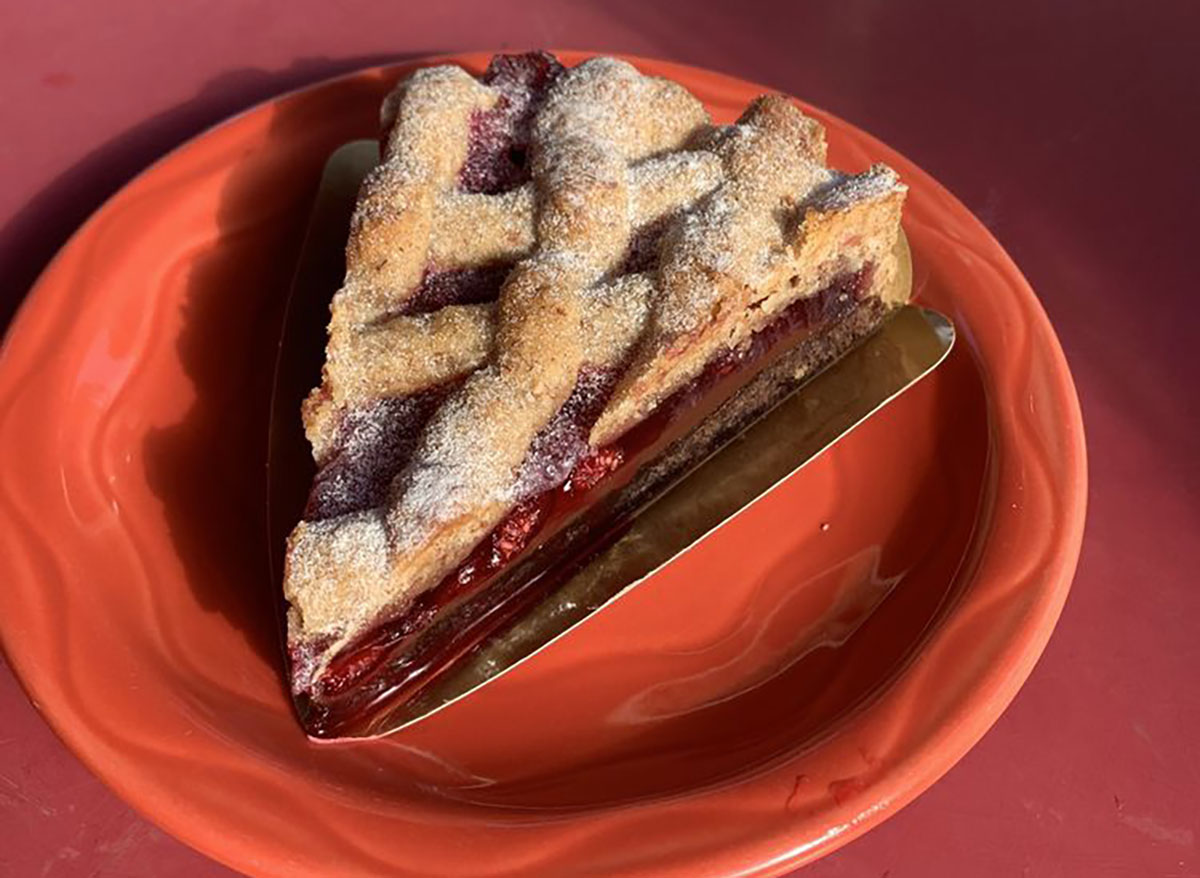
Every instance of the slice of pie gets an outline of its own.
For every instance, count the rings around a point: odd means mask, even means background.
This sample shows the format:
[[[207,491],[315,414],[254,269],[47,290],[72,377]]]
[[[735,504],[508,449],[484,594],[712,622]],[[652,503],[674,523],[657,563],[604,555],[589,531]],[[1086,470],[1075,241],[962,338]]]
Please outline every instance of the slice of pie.
[[[306,730],[318,737],[363,736],[387,731],[390,713],[571,575],[638,507],[874,329],[906,296],[892,284],[904,187],[885,165],[850,175],[826,168],[824,130],[781,94],[758,97],[733,125],[717,126],[686,89],[611,58],[594,58],[568,70],[547,53],[495,57],[479,79],[452,65],[419,70],[399,85],[383,104],[382,162],[364,182],[352,223],[344,285],[333,298],[323,381],[304,404],[304,423],[318,469],[303,519],[290,536],[285,574],[292,687]]]

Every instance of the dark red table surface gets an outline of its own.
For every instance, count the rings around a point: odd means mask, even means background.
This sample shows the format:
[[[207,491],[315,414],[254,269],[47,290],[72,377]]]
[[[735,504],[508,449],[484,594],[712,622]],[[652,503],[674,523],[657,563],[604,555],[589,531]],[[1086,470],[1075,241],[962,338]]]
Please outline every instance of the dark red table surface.
[[[1091,489],[1087,534],[1074,588],[1056,634],[1027,685],[992,731],[944,780],[884,826],[805,871],[805,878],[825,876],[1200,876],[1200,390],[1200,287],[1196,265],[1200,179],[1200,4],[1193,2],[889,2],[872,0],[657,4],[646,2],[335,3],[120,0],[98,3],[1,1],[0,6],[0,310],[5,321],[45,263],[73,228],[134,172],[203,128],[262,99],[328,75],[405,56],[484,48],[555,46],[635,53],[715,68],[804,97],[864,127],[914,159],[962,198],[1005,244],[1037,290],[1062,338],[1082,399],[1090,451]],[[6,668],[0,668],[0,876],[224,876],[232,873],[164,834],[117,799],[51,734]]]

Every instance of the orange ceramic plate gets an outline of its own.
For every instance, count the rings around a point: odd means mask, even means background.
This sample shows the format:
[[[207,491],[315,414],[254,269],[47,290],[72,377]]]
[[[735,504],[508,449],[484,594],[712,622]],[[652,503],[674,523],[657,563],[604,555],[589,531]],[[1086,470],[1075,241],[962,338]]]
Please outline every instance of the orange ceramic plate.
[[[856,128],[811,107],[828,128],[832,163],[849,169],[884,160],[911,185],[904,223],[914,254],[918,299],[953,316],[962,340],[942,369],[700,547],[507,678],[424,723],[385,740],[347,746],[310,744],[295,721],[281,678],[264,516],[267,405],[282,306],[321,164],[337,144],[373,133],[380,99],[406,67],[345,76],[259,106],[186,144],[124,187],[79,231],[42,276],[14,325],[0,364],[0,506],[0,625],[10,661],[55,729],[92,769],[159,825],[228,865],[257,875],[342,874],[497,876],[596,874],[635,876],[773,875],[828,852],[886,818],[936,780],[987,730],[1024,681],[1058,617],[1076,560],[1085,512],[1085,459],[1079,408],[1061,349],[1034,295],[1006,254],[960,203],[912,163]],[[643,70],[683,81],[725,122],[763,87],[681,65],[634,59]],[[478,72],[486,54],[453,59]]]

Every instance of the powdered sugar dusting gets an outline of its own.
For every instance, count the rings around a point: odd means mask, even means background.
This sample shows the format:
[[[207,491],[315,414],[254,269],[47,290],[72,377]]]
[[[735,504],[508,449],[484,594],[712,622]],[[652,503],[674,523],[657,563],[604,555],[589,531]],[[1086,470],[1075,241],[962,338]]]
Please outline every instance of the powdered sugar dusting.
[[[347,630],[368,620],[377,610],[373,591],[388,578],[390,559],[388,533],[380,510],[375,509],[318,522],[301,522],[290,536],[284,585],[285,596],[292,605],[288,624],[299,623],[301,630],[340,635]]]
[[[496,442],[495,422],[478,422],[475,415],[482,411],[491,412],[503,419],[506,407],[528,401],[510,396],[512,390],[496,366],[489,366],[473,374],[459,392],[451,396],[437,412],[425,431],[412,461],[395,480],[393,506],[388,520],[397,550],[410,549],[425,539],[437,525],[462,515],[478,503],[515,502],[514,487],[518,462],[512,451]]]
[[[905,190],[894,170],[882,164],[876,164],[863,173],[852,175],[834,171],[830,173],[828,181],[815,189],[798,205],[801,211],[809,209],[826,212],[850,209],[854,204],[881,198],[891,193]]]
[[[576,390],[585,349],[586,292],[620,262],[633,232],[629,163],[664,149],[679,148],[707,119],[691,96],[674,104],[663,100],[658,82],[644,78],[628,64],[611,59],[594,59],[556,77],[533,124],[531,165],[540,208],[537,218],[537,246],[504,284],[498,307],[497,355],[493,366],[474,375],[431,421],[409,467],[397,478],[395,508],[390,517],[398,546],[416,545],[438,526],[481,504],[507,503],[520,494],[521,468],[542,432]],[[665,189],[664,177],[697,177],[716,170],[702,160],[676,160],[657,173],[639,171],[648,197],[654,186]],[[550,444],[569,446],[559,430]],[[647,114],[651,106],[660,113],[652,121]],[[559,468],[545,455],[551,472]]]
[[[774,280],[792,253],[797,223],[809,211],[842,211],[895,189],[895,174],[883,167],[852,178],[825,169],[823,131],[782,96],[761,97],[734,126],[712,127],[701,104],[675,83],[643,76],[625,61],[597,57],[566,71],[547,53],[497,57],[480,82],[454,67],[424,69],[399,86],[384,103],[385,161],[364,186],[354,220],[345,286],[335,299],[326,381],[306,414],[327,463],[314,488],[313,523],[298,528],[289,555],[288,589],[307,637],[329,627],[317,620],[338,618],[322,601],[342,601],[341,618],[369,618],[426,586],[470,549],[463,534],[487,532],[515,503],[561,483],[589,450],[593,425],[622,407],[644,408],[683,376],[661,371],[661,352]],[[371,388],[405,385],[399,372],[461,382],[430,397],[418,389],[387,399],[370,397]]]
[[[305,520],[316,521],[385,505],[391,481],[409,459],[422,428],[450,390],[449,386],[435,388],[405,397],[375,400],[348,412],[343,420],[335,454],[320,469],[315,480],[305,512]]]
[[[725,171],[723,184],[683,218],[663,260],[660,275],[664,296],[655,317],[656,331],[668,337],[694,331],[709,317],[728,284],[753,287],[761,285],[776,255],[787,245],[781,215],[829,179],[829,172],[823,165],[823,138],[815,132],[819,129],[782,96],[769,96],[753,103],[737,124],[716,131],[708,140],[709,148],[720,158]]]

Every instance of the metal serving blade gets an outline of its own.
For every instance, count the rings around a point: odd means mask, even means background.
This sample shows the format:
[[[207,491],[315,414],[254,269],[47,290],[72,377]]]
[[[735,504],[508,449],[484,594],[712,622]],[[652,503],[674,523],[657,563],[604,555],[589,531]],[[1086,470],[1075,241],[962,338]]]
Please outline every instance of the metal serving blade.
[[[442,709],[518,665],[633,588],[790,477],[933,370],[946,358],[956,338],[952,323],[936,311],[906,305],[883,328],[829,368],[809,380],[764,416],[640,510],[622,536],[514,626],[490,638],[413,700],[392,712],[387,724],[389,734]],[[329,159],[300,262],[289,308],[277,375],[271,450],[272,528],[278,548],[300,512],[313,469],[298,424],[298,402],[318,380],[329,293],[340,284],[346,230],[359,182],[378,158],[374,142],[360,141],[342,147]],[[912,284],[907,245],[902,242],[900,284]]]

